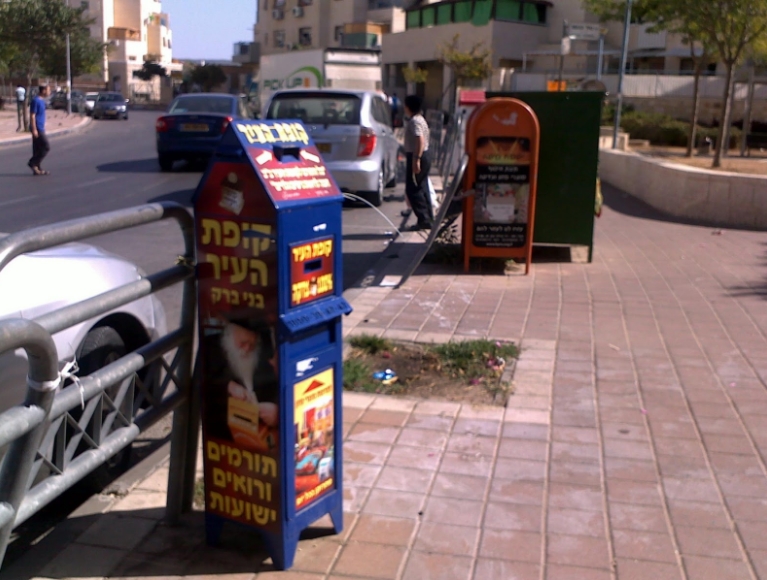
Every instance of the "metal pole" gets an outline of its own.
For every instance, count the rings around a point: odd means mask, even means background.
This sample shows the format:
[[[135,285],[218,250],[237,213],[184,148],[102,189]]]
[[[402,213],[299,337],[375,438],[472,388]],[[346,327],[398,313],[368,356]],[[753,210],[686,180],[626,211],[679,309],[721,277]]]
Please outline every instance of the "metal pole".
[[[71,56],[70,35],[71,34],[67,33],[66,38],[66,72],[67,80],[66,78],[67,96],[67,114],[70,115],[72,111],[71,108],[71,91],[72,87],[71,78]],[[69,0],[66,0],[66,5],[69,9]]]
[[[561,91],[562,89],[563,76],[564,62],[564,51],[561,52],[560,59],[558,77],[558,82],[557,91]]]
[[[600,35],[598,53],[597,70],[596,79],[601,80],[603,72],[604,45],[604,35]]]
[[[66,71],[67,79],[66,83],[67,93],[67,112],[68,116],[72,112],[71,105],[71,57],[70,36],[68,33],[66,36]]]
[[[5,321],[0,328],[0,352],[4,352],[17,348],[24,348],[28,356],[29,368],[27,383],[27,393],[24,406],[41,410],[47,419],[57,390],[60,385],[57,351],[50,334],[37,324],[31,321],[18,319]],[[19,508],[25,495],[28,479],[40,444],[48,428],[48,421],[42,421],[21,438],[15,440],[10,446],[0,472],[0,504],[3,508],[5,522],[0,529],[0,563],[2,563]],[[8,510],[13,512],[9,518]]]
[[[741,138],[740,149],[740,153],[741,157],[746,156],[747,136],[751,131],[753,111],[753,104],[755,88],[755,67],[753,62],[749,62],[749,72],[747,92],[745,107],[744,120]]]
[[[628,49],[632,4],[632,0],[627,0],[625,17],[622,49],[619,74],[618,78],[617,97],[617,103],[613,136],[613,149],[617,149],[618,145],[618,136],[620,128],[621,113],[623,98],[623,83],[628,53]]]

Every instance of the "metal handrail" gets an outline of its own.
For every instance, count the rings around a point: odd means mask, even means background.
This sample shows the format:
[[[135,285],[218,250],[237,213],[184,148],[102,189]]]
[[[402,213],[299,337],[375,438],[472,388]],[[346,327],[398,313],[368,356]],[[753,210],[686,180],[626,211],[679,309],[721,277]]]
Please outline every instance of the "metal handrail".
[[[167,219],[176,220],[182,232],[185,249],[177,265],[72,305],[66,306],[32,320],[17,319],[0,321],[0,353],[19,348],[27,349],[30,364],[26,402],[0,414],[0,446],[11,444],[0,468],[0,566],[4,557],[11,531],[134,441],[142,431],[170,412],[174,412],[167,503],[167,519],[173,524],[183,512],[191,509],[194,481],[199,419],[199,404],[191,388],[195,320],[194,225],[191,214],[178,203],[164,202],[115,211],[31,229],[12,234],[0,240],[0,271],[18,255]],[[81,379],[80,384],[62,388],[58,367],[58,356],[51,335],[70,327],[92,319],[177,283],[183,283],[180,327]],[[85,401],[83,415],[86,425],[94,418],[98,434],[87,439],[96,447],[76,454],[75,448],[62,452],[61,466],[55,466],[46,456],[53,446],[53,440],[66,430],[68,414],[81,405]],[[153,363],[160,363],[168,370],[158,400],[137,415],[133,410],[135,373]],[[119,396],[132,402],[128,418],[120,411],[122,400],[110,401],[112,410],[102,426],[100,413],[95,415],[106,389],[120,384]],[[40,468],[46,463],[56,469],[56,473],[31,486]],[[169,394],[163,394],[172,379],[177,388]],[[173,362],[167,365],[164,356],[175,350]],[[102,434],[105,425],[109,434]]]

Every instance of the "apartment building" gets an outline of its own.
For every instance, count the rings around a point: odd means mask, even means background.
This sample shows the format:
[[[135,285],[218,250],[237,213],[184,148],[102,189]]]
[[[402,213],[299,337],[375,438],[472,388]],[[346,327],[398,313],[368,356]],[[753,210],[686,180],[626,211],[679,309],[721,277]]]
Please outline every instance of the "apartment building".
[[[133,78],[133,72],[142,67],[145,61],[156,62],[171,72],[181,69],[181,65],[172,63],[172,37],[169,15],[162,11],[161,0],[88,0],[81,3],[87,10],[87,16],[94,21],[91,27],[91,36],[109,45],[105,54],[101,70],[97,77],[78,79],[84,82],[91,81],[121,92],[130,99],[136,92],[157,92],[159,87],[147,87],[145,82]]]
[[[254,40],[260,44],[260,54],[267,55],[293,50],[342,47],[380,48],[384,35],[399,28],[404,29],[404,13],[402,8],[409,0],[258,0],[258,14]]]
[[[562,38],[568,35],[568,24],[599,24],[597,17],[585,10],[581,0],[415,0],[404,8],[404,29],[393,29],[383,37],[382,54],[389,91],[417,90],[430,106],[443,107],[452,83],[449,71],[439,61],[440,47],[450,43],[457,34],[459,50],[467,50],[480,43],[492,51],[492,64],[496,72],[492,81],[493,88],[505,88],[504,79],[511,78],[512,73],[524,71],[557,75],[559,67],[564,65],[564,77],[579,82],[596,77],[599,62],[603,72],[617,72],[623,31],[622,22],[603,24],[604,43],[601,49],[599,40],[571,40],[569,54],[562,60]],[[647,25],[632,25],[630,33],[628,70],[636,72],[654,71],[669,74],[684,74],[692,69],[690,49],[675,35],[650,33]],[[407,87],[402,72],[405,67],[417,67],[428,71],[428,80],[423,85]]]

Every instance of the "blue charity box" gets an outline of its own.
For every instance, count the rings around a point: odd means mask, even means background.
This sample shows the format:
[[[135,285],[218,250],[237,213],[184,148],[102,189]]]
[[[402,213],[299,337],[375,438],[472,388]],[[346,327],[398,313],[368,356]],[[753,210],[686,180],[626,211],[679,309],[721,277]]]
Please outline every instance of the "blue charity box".
[[[224,524],[231,521],[260,531],[276,569],[291,568],[301,531],[328,513],[337,534],[342,530],[342,317],[352,309],[342,295],[342,194],[323,162],[320,153],[299,121],[236,121],[229,126],[194,195],[197,260],[199,335],[198,370],[201,400],[207,541],[217,545]]]

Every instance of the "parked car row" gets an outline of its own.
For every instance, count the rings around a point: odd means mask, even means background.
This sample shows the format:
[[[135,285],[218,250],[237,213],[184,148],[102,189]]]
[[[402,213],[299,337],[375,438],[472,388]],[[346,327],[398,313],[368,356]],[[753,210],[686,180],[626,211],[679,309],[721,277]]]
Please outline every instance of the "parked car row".
[[[297,119],[303,122],[342,191],[357,194],[376,206],[382,205],[385,188],[396,186],[400,146],[394,134],[391,111],[388,104],[377,92],[369,91],[334,90],[287,90],[274,93],[267,108],[266,119]],[[254,118],[245,97],[225,94],[195,93],[177,96],[166,113],[156,121],[156,140],[159,165],[162,171],[170,171],[177,160],[190,160],[211,157],[228,125],[235,120]]]

